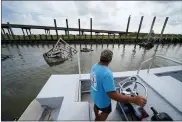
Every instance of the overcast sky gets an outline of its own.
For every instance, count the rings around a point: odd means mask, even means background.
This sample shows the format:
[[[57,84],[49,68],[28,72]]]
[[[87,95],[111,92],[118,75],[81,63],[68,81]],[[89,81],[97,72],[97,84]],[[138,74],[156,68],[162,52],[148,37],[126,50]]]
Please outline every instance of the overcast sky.
[[[93,26],[94,29],[101,29],[116,30],[125,31],[129,15],[131,15],[131,19],[129,31],[137,31],[141,17],[144,16],[143,24],[142,25],[141,32],[149,32],[153,17],[156,16],[156,21],[154,27],[154,33],[160,33],[164,22],[166,17],[169,17],[169,19],[164,33],[171,33],[182,34],[182,1],[160,1],[162,2],[154,1],[53,1],[55,2],[49,1],[2,1],[2,22],[4,23],[9,22],[13,24],[22,24],[43,25],[54,26],[53,18],[57,19],[57,25],[60,26],[65,27],[66,23],[65,19],[68,18],[69,27],[73,27],[78,28],[78,17],[81,21],[81,28],[90,28],[90,18],[92,18]],[[45,31],[34,31],[34,34],[38,32],[42,33]],[[15,29],[16,33],[20,33],[20,30],[16,30]],[[64,33],[62,30],[58,33]]]

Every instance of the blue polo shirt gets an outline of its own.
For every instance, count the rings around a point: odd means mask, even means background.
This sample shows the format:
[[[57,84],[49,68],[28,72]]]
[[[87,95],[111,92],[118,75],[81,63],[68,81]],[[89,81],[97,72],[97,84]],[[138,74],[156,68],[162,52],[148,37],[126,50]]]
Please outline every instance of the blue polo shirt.
[[[107,66],[99,65],[98,63],[94,65],[93,65],[91,69],[90,75],[91,85],[91,97],[94,103],[95,104],[100,108],[104,108],[109,106],[111,102],[111,100],[107,94],[107,92],[113,91],[117,90],[115,88],[113,75],[112,73]]]

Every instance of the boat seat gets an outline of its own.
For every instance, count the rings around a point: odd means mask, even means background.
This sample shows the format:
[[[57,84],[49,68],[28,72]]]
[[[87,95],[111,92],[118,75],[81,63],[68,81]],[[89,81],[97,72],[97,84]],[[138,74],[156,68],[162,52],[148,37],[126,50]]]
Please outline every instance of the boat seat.
[[[74,121],[89,121],[91,120],[90,105],[88,102],[70,102],[66,101],[65,103],[64,101],[61,107],[61,110],[58,117],[57,121],[62,120],[67,121],[65,120]]]
[[[181,82],[177,80],[172,77],[168,76],[158,77],[156,75],[152,74],[146,74],[142,73],[144,74],[139,74],[139,77],[155,91],[159,94],[172,105],[179,111],[182,113],[182,94],[181,96],[182,90],[182,82]]]

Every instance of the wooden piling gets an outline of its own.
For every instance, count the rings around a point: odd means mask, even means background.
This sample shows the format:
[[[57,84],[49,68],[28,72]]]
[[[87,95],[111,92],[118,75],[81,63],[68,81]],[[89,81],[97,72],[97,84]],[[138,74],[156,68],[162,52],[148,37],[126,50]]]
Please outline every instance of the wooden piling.
[[[160,42],[163,35],[163,33],[165,29],[167,22],[169,17],[166,17],[162,30],[161,29],[160,40],[159,40]]]
[[[42,42],[42,35],[40,33],[40,39]]]
[[[131,15],[128,17],[128,21],[126,31],[125,36],[126,38],[128,33],[130,21]]]
[[[98,41],[98,33],[94,33],[96,34],[96,44]]]
[[[27,29],[29,30],[29,39],[32,40],[31,35],[31,29]]]
[[[153,29],[154,24],[156,19],[156,15],[153,19],[150,30],[149,35],[150,36]]]
[[[23,33],[24,40],[26,40],[25,35],[23,28],[21,28]]]
[[[27,37],[28,36],[28,32],[26,28],[25,30],[26,30]],[[29,39],[30,41],[30,38]]]
[[[51,41],[53,41],[53,35],[51,35]]]
[[[79,39],[81,39],[80,34],[81,36],[80,25],[80,19],[78,19],[79,32]],[[83,34],[82,33],[82,35],[83,35]]]
[[[1,34],[5,36],[6,34],[4,30],[4,28],[0,28],[3,30],[1,32],[3,33]],[[5,37],[4,38],[5,40]]]
[[[120,45],[121,41],[121,33],[119,33],[119,43],[118,47]]]
[[[62,33],[62,38],[64,41],[64,35]]]
[[[50,29],[48,32],[50,36]]]
[[[11,35],[11,33],[9,29],[10,28],[7,28],[8,34]]]
[[[92,39],[92,18],[90,18],[90,39]]]
[[[13,31],[9,22],[7,22],[7,23],[9,30],[10,31],[13,38],[15,41],[15,37]]]
[[[102,45],[103,47],[103,42],[104,36],[103,38],[104,34],[102,34]]]
[[[21,38],[20,40],[20,35],[18,35],[18,39],[20,42]]]
[[[54,19],[54,23],[56,32],[57,39],[58,41],[58,32],[57,28],[56,19]]]
[[[66,23],[67,31],[68,41],[69,39],[69,28],[68,23],[68,19],[66,19]]]
[[[143,18],[145,16],[141,16],[141,18],[138,30],[136,40],[135,42],[138,41],[138,36],[140,32],[141,26],[142,26]]]
[[[36,38],[36,35],[34,35],[34,40],[38,40]]]
[[[108,32],[108,38],[107,45],[109,42],[110,34]]]
[[[5,38],[3,32],[1,30],[1,33],[3,41],[5,40]]]
[[[6,33],[6,35],[9,41],[10,41],[10,37],[8,33]]]
[[[47,30],[45,28],[45,32],[46,40],[48,40],[47,34],[48,34]]]
[[[4,30],[4,28],[1,28],[4,35],[6,34]]]

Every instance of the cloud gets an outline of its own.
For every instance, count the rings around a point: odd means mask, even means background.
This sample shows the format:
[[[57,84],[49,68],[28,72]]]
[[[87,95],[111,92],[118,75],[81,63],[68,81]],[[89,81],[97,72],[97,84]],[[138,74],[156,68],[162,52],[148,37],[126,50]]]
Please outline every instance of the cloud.
[[[81,28],[90,28],[90,18],[92,18],[93,26],[94,29],[104,29],[125,31],[129,15],[131,15],[131,19],[130,24],[129,31],[137,32],[140,21],[141,16],[144,16],[141,32],[149,32],[153,17],[156,16],[156,21],[154,27],[154,32],[160,33],[166,16],[170,18],[169,19],[164,33],[175,33],[182,34],[182,14],[181,16],[182,8],[182,1],[2,1],[2,22],[4,23],[8,22],[18,24],[46,25],[50,26],[54,26],[53,18],[56,19],[58,26],[66,27],[66,23],[65,19],[68,18],[69,27],[74,27],[74,28],[78,27],[78,18],[80,18],[81,24]],[[45,31],[37,31],[34,33],[39,33],[39,32],[43,33]],[[61,31],[59,33],[63,35],[64,31]],[[17,31],[18,33],[22,31]]]

